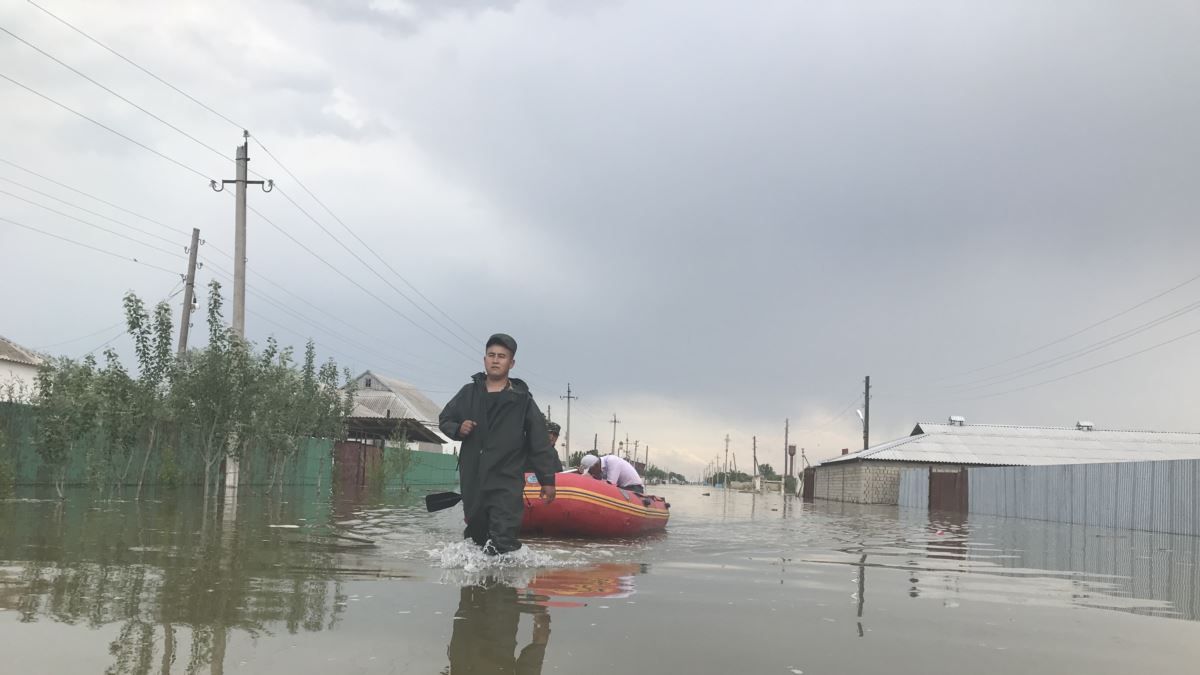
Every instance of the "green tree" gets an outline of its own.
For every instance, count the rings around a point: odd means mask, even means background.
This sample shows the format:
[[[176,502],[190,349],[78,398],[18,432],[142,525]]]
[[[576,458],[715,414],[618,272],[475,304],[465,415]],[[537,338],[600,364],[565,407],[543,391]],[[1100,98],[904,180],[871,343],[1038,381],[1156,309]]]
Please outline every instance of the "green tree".
[[[761,476],[766,480],[780,480],[780,475],[767,463],[759,464],[759,475]]]
[[[162,430],[170,415],[167,402],[171,380],[176,362],[172,349],[174,333],[169,304],[162,302],[155,306],[153,316],[148,314],[142,301],[131,292],[124,296],[124,306],[128,331],[133,339],[138,366],[138,377],[135,390],[136,411],[131,411],[130,416],[140,424],[144,449],[138,479],[136,497],[140,498],[150,457],[158,450]],[[128,481],[128,465],[121,482]]]
[[[49,360],[39,368],[37,401],[38,409],[38,440],[37,451],[43,462],[51,471],[56,491],[61,499],[64,495],[63,490],[68,462],[75,449],[93,430],[96,407],[96,360],[89,354],[81,362],[63,358]]]

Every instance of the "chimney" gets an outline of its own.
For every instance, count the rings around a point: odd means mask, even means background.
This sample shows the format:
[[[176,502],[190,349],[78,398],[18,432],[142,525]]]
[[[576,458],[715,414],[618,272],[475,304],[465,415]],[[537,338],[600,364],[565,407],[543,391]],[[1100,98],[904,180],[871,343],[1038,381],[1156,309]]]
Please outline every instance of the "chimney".
[[[849,452],[848,448],[843,448],[841,453],[843,456],[848,454]]]
[[[1090,431],[1094,430],[1094,423],[1090,421],[1085,421],[1081,420],[1076,422],[1076,429],[1082,431]]]

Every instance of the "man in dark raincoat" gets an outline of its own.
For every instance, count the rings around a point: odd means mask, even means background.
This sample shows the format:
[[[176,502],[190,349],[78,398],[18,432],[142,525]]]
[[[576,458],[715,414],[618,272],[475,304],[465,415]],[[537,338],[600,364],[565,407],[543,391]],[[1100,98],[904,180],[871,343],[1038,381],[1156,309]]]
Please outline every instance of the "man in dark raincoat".
[[[508,375],[515,362],[516,340],[505,334],[496,334],[487,340],[484,361],[485,371],[474,375],[471,383],[464,385],[440,414],[439,427],[448,437],[462,441],[459,470],[464,511],[467,524],[464,534],[491,554],[508,553],[522,547],[518,537],[523,511],[524,469],[528,460],[541,486],[541,497],[547,504],[555,498],[555,469],[559,466],[555,450],[550,445],[544,418],[525,383]]]
[[[505,584],[487,581],[482,585],[465,587],[460,590],[460,604],[454,618],[451,639],[447,651],[450,662],[450,672],[455,675],[492,674],[538,675],[542,670],[550,634],[550,617],[546,607],[523,600],[517,590]],[[520,651],[519,656],[514,656],[521,613],[532,614],[534,623],[531,642]]]

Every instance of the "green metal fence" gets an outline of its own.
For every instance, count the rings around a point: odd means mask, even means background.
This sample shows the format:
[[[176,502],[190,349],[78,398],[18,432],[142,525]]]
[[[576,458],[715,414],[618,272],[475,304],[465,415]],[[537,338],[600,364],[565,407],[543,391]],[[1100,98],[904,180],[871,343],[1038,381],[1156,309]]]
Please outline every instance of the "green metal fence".
[[[71,448],[66,461],[66,485],[94,484],[99,485],[136,484],[144,472],[145,484],[199,485],[204,483],[204,466],[198,451],[186,445],[176,446],[169,442],[161,443],[158,449],[147,457],[145,448],[115,449],[98,434],[92,434]],[[41,485],[54,483],[54,469],[43,461],[36,449],[36,409],[26,404],[0,402],[0,480],[15,485]],[[330,483],[333,441],[329,439],[306,438],[301,440],[296,453],[285,461],[281,471],[283,485],[312,485]],[[271,458],[265,453],[251,449],[240,458],[239,485],[267,485],[273,476]],[[214,467],[213,475],[218,476],[219,467]]]

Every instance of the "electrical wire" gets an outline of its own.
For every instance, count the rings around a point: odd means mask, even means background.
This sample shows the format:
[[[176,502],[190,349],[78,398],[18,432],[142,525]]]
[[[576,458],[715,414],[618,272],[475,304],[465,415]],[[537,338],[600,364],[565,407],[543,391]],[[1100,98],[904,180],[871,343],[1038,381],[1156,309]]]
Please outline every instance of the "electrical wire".
[[[194,97],[105,44],[32,0],[27,0],[31,5],[84,37],[134,67],[208,111],[230,124],[239,129],[244,129],[245,127],[218,112]]]
[[[0,189],[0,195],[4,195],[78,222],[121,238],[157,251],[173,255],[176,253],[164,248],[137,239],[124,234],[79,218],[14,194],[4,190]]]
[[[0,176],[0,181],[4,181],[20,187],[39,195],[79,210],[89,214],[109,221],[137,232],[146,236],[151,237],[172,245],[178,245],[177,241],[168,238],[143,229],[132,226],[100,213],[80,206],[31,187],[20,182],[12,180],[6,177]]]
[[[212,181],[209,177],[197,170],[114,129],[64,104],[41,92],[20,82],[4,73],[0,73],[1,78],[101,128],[149,152],[202,178],[207,182]]]
[[[229,159],[225,154],[162,118],[84,73],[0,25],[0,31],[6,34],[89,82],[162,124],[224,159]]]
[[[180,276],[177,271],[172,270],[140,260],[134,257],[129,257],[90,245],[82,242],[45,231],[40,229],[2,216],[0,216],[1,221],[50,237],[57,239],[113,257],[169,273],[176,276]]]

